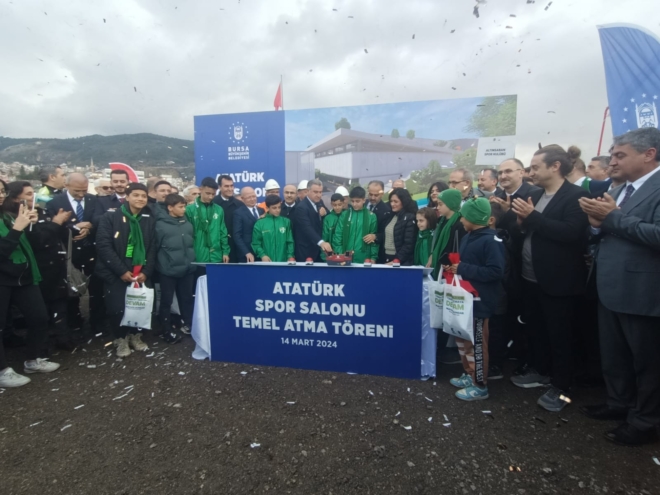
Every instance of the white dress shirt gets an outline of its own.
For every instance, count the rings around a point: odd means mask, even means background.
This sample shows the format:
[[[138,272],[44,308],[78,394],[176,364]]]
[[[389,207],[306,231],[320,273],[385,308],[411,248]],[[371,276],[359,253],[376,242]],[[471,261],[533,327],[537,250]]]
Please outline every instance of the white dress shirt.
[[[71,195],[67,190],[66,194],[69,201],[72,207],[72,210],[75,216],[78,206],[78,201],[71,196]],[[85,201],[83,200],[85,199],[81,200],[80,204],[84,211],[85,205]],[[77,219],[78,221],[82,221],[82,219]]]
[[[647,174],[633,182],[627,181],[625,186],[623,190],[619,195],[617,199],[617,206],[619,206],[625,195],[625,191],[628,186],[632,184],[634,190],[630,197],[632,197],[647,180],[660,170],[660,166],[658,166]]]

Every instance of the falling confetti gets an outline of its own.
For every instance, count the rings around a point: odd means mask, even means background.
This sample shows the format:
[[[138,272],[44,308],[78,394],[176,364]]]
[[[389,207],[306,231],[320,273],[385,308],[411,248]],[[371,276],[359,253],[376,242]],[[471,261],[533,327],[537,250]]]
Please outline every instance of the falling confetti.
[[[134,85],[134,92],[137,92],[137,89]]]
[[[546,6],[544,10],[547,11],[552,4],[554,2],[550,1],[552,2],[549,2],[547,6]]]
[[[475,6],[473,10],[473,15],[477,18],[479,18],[479,7],[477,6]]]
[[[413,34],[412,37],[413,41],[415,38],[415,34]]]
[[[365,48],[364,50],[365,54],[368,54],[368,50]]]
[[[506,29],[513,29],[513,27],[511,26],[506,26]]]
[[[455,29],[454,29],[450,31],[450,34],[453,34],[455,31]]]

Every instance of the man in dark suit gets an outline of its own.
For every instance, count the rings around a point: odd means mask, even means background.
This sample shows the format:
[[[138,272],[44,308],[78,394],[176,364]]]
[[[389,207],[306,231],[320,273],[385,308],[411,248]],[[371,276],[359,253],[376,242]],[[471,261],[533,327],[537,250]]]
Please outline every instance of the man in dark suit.
[[[379,227],[387,213],[391,211],[390,204],[382,201],[382,197],[384,193],[384,185],[383,181],[373,180],[369,182],[367,190],[368,194],[368,202],[366,206],[367,209],[375,214],[377,218]]]
[[[283,190],[284,200],[282,204],[281,216],[291,219],[292,212],[297,203],[297,190],[295,184],[287,184]]]
[[[527,371],[510,379],[514,384],[524,389],[551,385],[537,402],[541,407],[557,413],[568,403],[564,399],[572,381],[572,324],[576,307],[576,296],[584,294],[587,274],[587,268],[585,263],[587,218],[578,203],[579,198],[589,196],[587,191],[570,183],[565,179],[572,167],[568,153],[559,146],[554,145],[541,148],[532,157],[530,178],[543,189],[532,191],[527,201],[520,198],[513,199],[511,209],[517,218],[514,234],[522,260],[523,293],[526,299],[526,308],[528,316],[530,352]]]
[[[512,201],[519,198],[525,201],[529,198],[531,193],[535,191],[541,191],[539,188],[524,181],[525,168],[523,163],[514,157],[506,160],[499,165],[498,173],[500,189],[489,197],[489,201],[499,203],[506,214],[498,224],[498,228],[503,228],[511,232],[515,226],[517,217],[510,207]]]
[[[625,445],[639,445],[659,440],[656,429],[660,424],[660,307],[658,297],[658,277],[660,273],[660,130],[653,128],[641,128],[614,138],[611,163],[611,179],[624,182],[600,199],[580,199],[580,205],[588,217],[593,235],[599,236],[599,243],[596,260],[602,366],[608,394],[607,404],[583,407],[581,411],[591,418],[605,420],[625,420],[620,426],[605,435],[608,440]]]
[[[241,207],[242,203],[234,197],[234,180],[228,175],[220,175],[219,194],[212,200],[224,210],[224,219],[227,230],[230,250],[230,263],[234,263],[238,262],[239,255],[234,238],[234,215],[237,209]]]
[[[64,225],[68,230],[68,235],[72,235],[72,253],[70,253],[73,265],[88,276],[92,275],[94,270],[96,254],[95,245],[95,226],[92,222],[97,206],[98,197],[87,193],[88,187],[88,180],[82,173],[70,173],[66,179],[65,190],[46,204],[46,211],[48,216],[53,217],[60,210],[73,213]],[[93,282],[90,278],[90,322],[94,327],[103,313],[103,301],[102,284]],[[75,329],[82,327],[82,316],[80,310],[80,297],[69,297],[66,312],[69,326]],[[68,246],[68,236],[63,241],[63,246]]]
[[[479,190],[483,193],[484,197],[489,198],[494,195],[502,192],[502,189],[498,185],[498,170],[491,168],[487,168],[480,171],[478,178],[478,186]]]
[[[315,179],[307,182],[308,190],[308,195],[297,204],[293,212],[292,221],[292,230],[294,235],[295,249],[295,256],[297,261],[305,261],[310,258],[316,262],[321,262],[320,256],[321,248],[327,253],[332,253],[332,247],[328,242],[324,242],[322,236],[322,214],[325,214],[325,209],[322,204],[322,200],[323,186],[321,180]]]
[[[124,202],[126,194],[126,188],[130,182],[128,174],[125,170],[113,170],[110,174],[110,178],[114,193],[108,196],[99,197],[96,205],[92,222],[94,225],[98,225],[100,218],[108,211],[113,211],[119,208]]]
[[[233,224],[233,233],[234,240],[237,250],[237,260],[242,263],[255,261],[255,257],[251,246],[254,226],[257,220],[264,214],[264,210],[256,205],[257,201],[257,197],[253,188],[249,187],[245,187],[241,189],[241,197],[243,204],[234,211]]]

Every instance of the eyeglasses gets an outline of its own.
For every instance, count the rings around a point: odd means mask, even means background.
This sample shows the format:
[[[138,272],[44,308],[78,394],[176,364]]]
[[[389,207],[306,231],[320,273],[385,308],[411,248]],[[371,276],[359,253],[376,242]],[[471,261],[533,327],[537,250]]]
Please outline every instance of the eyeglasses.
[[[113,187],[111,186],[101,186],[100,188],[106,191],[113,190]]]
[[[463,182],[467,182],[466,180],[462,180],[460,181],[450,181],[449,180],[448,185],[453,186],[455,186]]]

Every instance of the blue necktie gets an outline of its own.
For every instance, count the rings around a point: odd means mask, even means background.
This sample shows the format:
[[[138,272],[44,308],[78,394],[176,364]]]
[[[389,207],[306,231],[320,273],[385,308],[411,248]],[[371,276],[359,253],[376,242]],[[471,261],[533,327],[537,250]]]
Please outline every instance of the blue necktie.
[[[630,183],[625,190],[625,194],[620,204],[619,203],[619,207],[623,207],[623,206],[630,198],[635,190],[634,186]]]
[[[84,211],[82,204],[82,200],[76,200],[77,204],[76,211],[76,215],[77,219],[79,222],[83,221],[83,217]]]
[[[253,215],[255,219],[259,219],[259,217],[256,207],[253,207],[252,212],[253,210]]]

